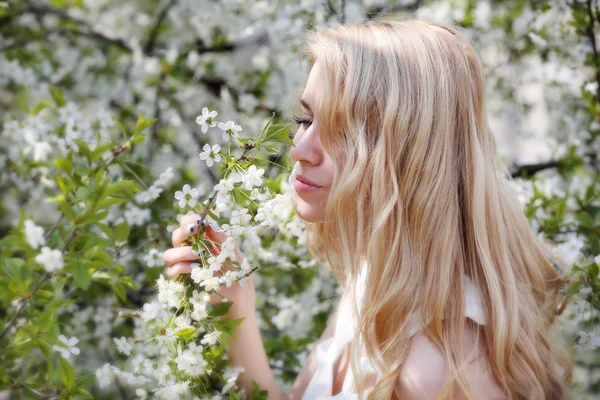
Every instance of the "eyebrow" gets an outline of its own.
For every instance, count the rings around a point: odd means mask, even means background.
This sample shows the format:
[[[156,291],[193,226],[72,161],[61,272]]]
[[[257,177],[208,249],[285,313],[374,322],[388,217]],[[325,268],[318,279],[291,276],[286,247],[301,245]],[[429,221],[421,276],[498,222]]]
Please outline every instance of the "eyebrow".
[[[301,98],[300,101],[301,104],[310,111],[312,111],[311,108],[306,101]]]

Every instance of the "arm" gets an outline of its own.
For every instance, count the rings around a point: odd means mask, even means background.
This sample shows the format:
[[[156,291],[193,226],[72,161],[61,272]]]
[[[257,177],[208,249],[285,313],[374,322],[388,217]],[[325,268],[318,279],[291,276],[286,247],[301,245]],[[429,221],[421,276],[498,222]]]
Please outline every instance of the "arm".
[[[317,368],[316,351],[317,346],[326,339],[333,337],[335,330],[335,325],[339,308],[339,303],[335,311],[331,315],[326,328],[317,342],[315,342],[304,366],[298,375],[292,386],[288,395],[288,400],[299,400],[303,395]]]
[[[247,318],[240,325],[234,328],[234,337],[228,338],[228,354],[232,365],[242,367],[246,370],[238,377],[238,386],[245,389],[248,394],[252,391],[252,381],[254,380],[260,388],[269,392],[269,400],[297,400],[301,398],[316,369],[316,361],[315,357],[316,347],[321,341],[333,336],[335,328],[335,322],[337,311],[331,316],[327,327],[318,342],[314,345],[306,363],[293,384],[288,396],[284,396],[278,386],[273,373],[269,365],[260,334],[255,309],[249,310],[242,303],[233,304],[227,316],[234,319],[243,317]]]

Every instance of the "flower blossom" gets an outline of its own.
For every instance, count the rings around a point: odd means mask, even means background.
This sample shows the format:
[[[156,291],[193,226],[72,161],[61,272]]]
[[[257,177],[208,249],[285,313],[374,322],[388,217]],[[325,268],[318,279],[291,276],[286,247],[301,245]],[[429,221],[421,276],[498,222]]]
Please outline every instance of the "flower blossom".
[[[80,354],[80,349],[76,345],[80,340],[76,337],[67,338],[67,337],[63,335],[59,335],[58,339],[62,344],[62,346],[57,345],[53,345],[53,349],[61,353],[63,358],[68,359],[71,354],[78,355]]]
[[[217,115],[217,111],[209,111],[207,107],[203,107],[201,115],[197,116],[196,123],[201,126],[202,133],[206,134],[209,127],[214,127],[217,123],[213,120]]]

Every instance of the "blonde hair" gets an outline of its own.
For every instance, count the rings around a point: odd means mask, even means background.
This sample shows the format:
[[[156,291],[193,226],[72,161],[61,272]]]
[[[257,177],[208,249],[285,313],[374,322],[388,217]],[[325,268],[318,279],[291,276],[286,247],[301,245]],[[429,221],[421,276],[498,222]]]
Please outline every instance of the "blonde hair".
[[[487,322],[483,330],[484,355],[488,360],[494,377],[510,399],[564,399],[572,365],[567,352],[554,347],[548,335],[558,309],[558,290],[564,282],[550,262],[546,246],[537,239],[508,183],[509,175],[498,159],[495,142],[486,118],[485,81],[480,60],[472,45],[460,36],[458,28],[421,20],[386,18],[372,23],[340,26],[308,32],[301,50],[312,65],[319,60],[323,81],[314,119],[323,147],[337,159],[334,179],[327,202],[325,222],[308,224],[307,236],[310,252],[328,263],[349,296],[354,296],[362,261],[369,265],[364,296],[360,309],[354,297],[352,302],[359,326],[352,343],[363,342],[369,358],[382,373],[368,399],[397,398],[398,374],[411,346],[405,325],[410,313],[419,309],[422,320],[430,322],[422,331],[445,355],[448,371],[439,398],[472,398],[461,355],[464,325],[447,321],[464,321],[463,273],[472,279],[481,296]],[[358,367],[361,349],[352,345],[351,365],[360,397],[364,391],[365,379]]]

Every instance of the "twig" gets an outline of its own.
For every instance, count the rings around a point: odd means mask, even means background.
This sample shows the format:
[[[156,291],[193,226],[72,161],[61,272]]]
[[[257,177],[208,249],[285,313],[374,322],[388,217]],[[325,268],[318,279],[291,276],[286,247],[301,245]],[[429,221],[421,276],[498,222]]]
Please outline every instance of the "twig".
[[[51,275],[51,272],[46,272],[41,279],[32,290],[29,296],[29,300],[23,300],[21,304],[11,319],[0,334],[0,340],[4,336],[13,325],[16,319],[21,315],[25,308],[28,302],[35,294],[40,287],[48,280]]]
[[[165,7],[161,10],[153,27],[151,31],[147,42],[144,48],[144,53],[151,53],[154,47],[156,39],[158,35],[161,26],[169,11],[171,7],[175,4],[176,0],[170,0]]]
[[[594,66],[596,70],[595,72],[597,85],[596,92],[596,99],[600,102],[600,60],[596,41],[595,26],[595,22],[592,5],[592,0],[587,0],[586,6],[588,14],[589,20],[588,26],[586,28],[586,34],[590,40],[593,54],[593,58]]]
[[[48,240],[52,234],[64,217],[64,214],[61,213],[61,215],[59,218],[48,232],[47,232],[45,236],[45,240]]]
[[[70,34],[76,34],[89,37],[103,42],[115,45],[120,48],[129,52],[133,52],[134,51],[133,47],[122,38],[112,37],[107,33],[102,32],[85,20],[75,17],[63,10],[46,5],[38,4],[28,4],[23,10],[23,12],[31,12],[37,15],[51,14],[68,21],[74,22],[80,25],[86,29],[85,31],[74,29],[60,29],[53,31],[49,31],[49,33]]]
[[[128,256],[132,254],[136,253],[143,248],[148,244],[155,241],[160,238],[160,237],[163,233],[163,231],[161,231],[154,237],[144,242],[134,249],[126,253],[115,256],[115,260],[119,260],[120,259]]]
[[[562,160],[551,160],[546,162],[529,164],[518,165],[513,167],[511,173],[511,177],[515,178],[523,176],[530,176],[535,174],[543,170],[554,168],[560,168],[562,164]],[[597,158],[597,154],[594,152],[589,152],[583,156],[589,157],[593,164]]]

